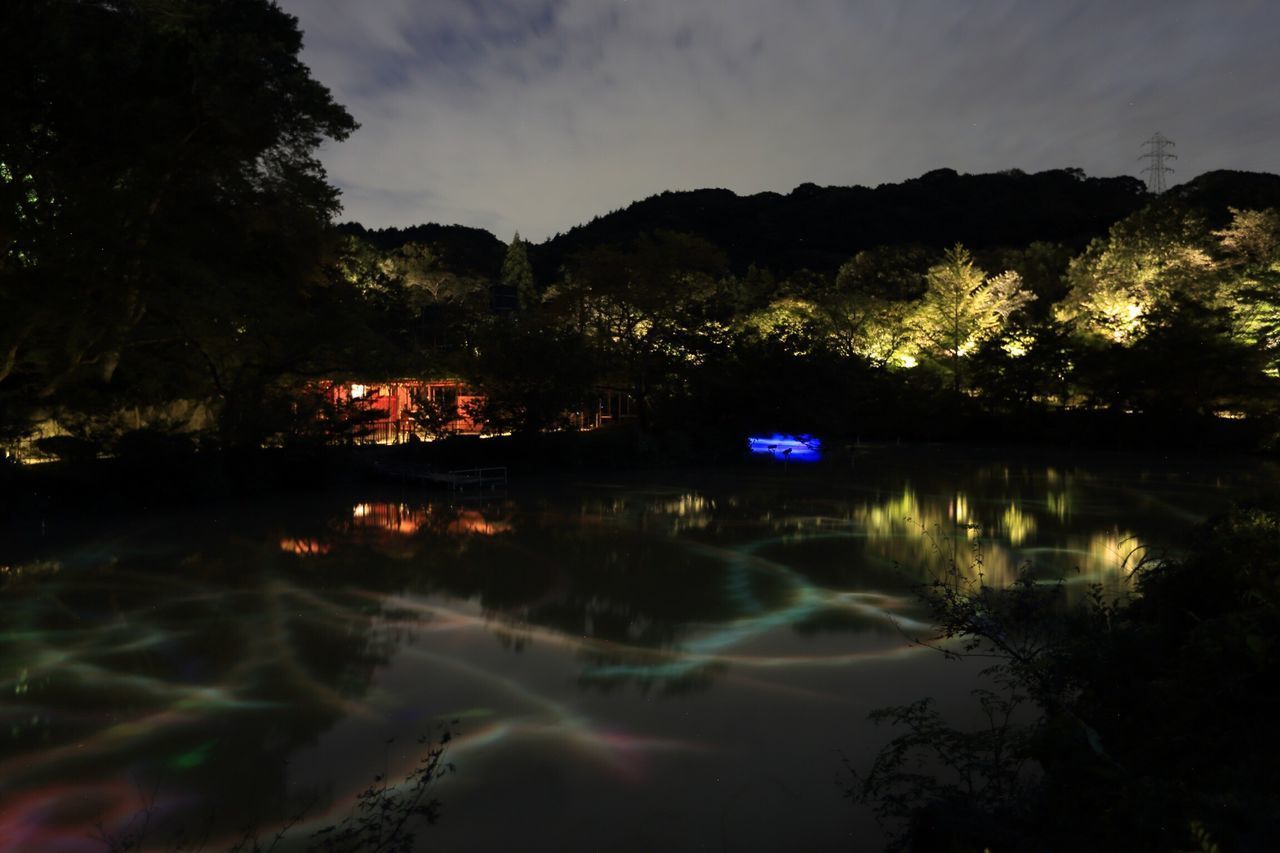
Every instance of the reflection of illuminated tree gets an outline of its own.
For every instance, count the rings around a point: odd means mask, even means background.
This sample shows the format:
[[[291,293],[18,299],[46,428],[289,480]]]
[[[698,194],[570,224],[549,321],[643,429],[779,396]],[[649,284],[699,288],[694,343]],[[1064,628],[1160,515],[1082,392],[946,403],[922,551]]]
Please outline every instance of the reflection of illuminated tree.
[[[999,479],[1003,496],[997,500],[979,500],[968,492],[953,492],[944,499],[926,497],[911,487],[877,502],[869,501],[851,510],[850,520],[866,534],[866,554],[898,567],[907,577],[921,580],[943,563],[954,564],[974,581],[980,571],[988,584],[999,587],[1015,582],[1027,561],[1048,578],[1067,571],[1067,578],[1121,584],[1132,569],[1131,551],[1143,552],[1142,543],[1131,534],[1113,529],[1086,534],[1076,533],[1070,525],[1072,503],[1077,500],[1078,480],[1047,468],[1043,486],[1039,477],[1029,477],[1024,471],[1015,480],[1007,467],[975,471],[972,479],[979,484]]]

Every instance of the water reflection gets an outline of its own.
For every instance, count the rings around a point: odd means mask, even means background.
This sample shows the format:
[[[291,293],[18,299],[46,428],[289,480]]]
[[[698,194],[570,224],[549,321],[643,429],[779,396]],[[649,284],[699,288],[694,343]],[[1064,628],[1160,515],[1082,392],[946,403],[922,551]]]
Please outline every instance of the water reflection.
[[[264,548],[233,547],[218,555],[190,554],[158,566],[150,555],[116,558],[75,571],[8,573],[4,591],[6,617],[0,679],[7,736],[0,744],[0,775],[3,797],[0,832],[8,847],[46,849],[56,844],[76,849],[92,819],[114,820],[141,808],[135,777],[172,780],[156,803],[159,812],[179,811],[195,790],[218,790],[222,814],[253,822],[263,818],[262,796],[283,788],[288,757],[341,719],[373,713],[365,695],[375,670],[386,663],[393,645],[363,602],[353,607],[349,597],[256,572],[245,578],[232,565],[260,563],[270,559]],[[85,779],[101,780],[86,800]]]
[[[432,501],[422,494],[364,495],[250,510],[232,518],[140,519],[135,529],[16,560],[0,554],[0,594],[7,614],[0,651],[0,707],[7,735],[0,740],[0,837],[6,844],[77,849],[94,819],[116,826],[138,809],[136,780],[163,780],[161,818],[172,826],[201,819],[215,800],[226,826],[266,825],[286,807],[316,801],[302,832],[340,814],[368,777],[367,748],[387,726],[419,730],[440,714],[465,720],[453,755],[474,760],[520,745],[553,744],[557,754],[628,780],[644,780],[657,755],[699,755],[713,748],[704,733],[652,729],[637,693],[682,702],[715,702],[718,685],[788,707],[838,706],[849,699],[830,685],[873,666],[879,673],[916,653],[908,638],[928,632],[910,587],[951,562],[991,583],[1009,583],[1027,563],[1047,579],[1064,574],[1074,595],[1096,581],[1118,590],[1151,543],[1172,546],[1189,519],[1222,502],[1221,485],[1189,487],[1176,478],[1143,482],[1075,469],[1011,465],[898,467],[862,465],[853,473],[806,468],[806,480],[782,469],[668,484],[582,484],[481,504]],[[313,749],[325,783],[289,774],[289,762]],[[404,751],[383,772],[397,773],[416,758]],[[799,718],[770,721],[770,727],[804,726]]]

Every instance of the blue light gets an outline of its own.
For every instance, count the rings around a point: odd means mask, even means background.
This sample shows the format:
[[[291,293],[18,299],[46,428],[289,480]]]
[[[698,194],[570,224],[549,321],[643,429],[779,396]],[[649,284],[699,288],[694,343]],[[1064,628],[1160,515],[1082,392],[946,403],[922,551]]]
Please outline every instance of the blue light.
[[[821,459],[821,440],[807,435],[794,436],[790,435],[775,434],[769,437],[758,436],[748,437],[749,449],[752,454],[769,455],[774,458],[785,461],[812,462]]]

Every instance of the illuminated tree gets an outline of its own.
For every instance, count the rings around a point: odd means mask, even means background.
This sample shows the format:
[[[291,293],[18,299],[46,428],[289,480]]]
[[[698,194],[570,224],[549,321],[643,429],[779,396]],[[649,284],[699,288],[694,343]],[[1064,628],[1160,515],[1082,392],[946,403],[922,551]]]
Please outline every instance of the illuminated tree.
[[[832,348],[840,355],[847,358],[860,358],[876,369],[895,364],[903,366],[913,363],[907,350],[911,335],[909,318],[913,310],[913,303],[899,300],[886,299],[870,294],[839,294],[822,301],[821,306],[826,319],[827,332]]]
[[[753,338],[772,341],[792,355],[811,355],[824,351],[844,359],[855,359],[875,368],[881,368],[904,357],[909,331],[906,320],[912,304],[900,295],[920,290],[918,283],[911,283],[898,254],[887,251],[863,252],[842,267],[833,284],[829,277],[808,273],[793,275],[784,282],[772,300],[762,307],[744,313],[738,318],[737,326]]]
[[[1023,248],[1008,249],[998,254],[997,268],[1016,271],[1022,277],[1024,287],[1034,295],[1034,302],[1028,305],[1026,310],[1036,322],[1053,317],[1054,305],[1066,297],[1068,292],[1067,271],[1076,252],[1061,244],[1036,241]]]
[[[739,322],[740,329],[755,339],[776,341],[784,350],[794,355],[808,354],[821,345],[826,321],[821,309],[814,301],[793,296],[783,296],[773,300],[767,305],[742,317]]]
[[[980,390],[986,406],[992,409],[1003,407],[1014,411],[1055,402],[1064,405],[1070,397],[1070,382],[1074,339],[1067,328],[1051,319],[1035,321],[1026,316],[1029,312],[1024,312],[998,334],[989,338],[978,347],[971,357],[971,384]]]
[[[1179,298],[1211,304],[1216,296],[1215,266],[1209,253],[1208,231],[1199,216],[1167,210],[1148,210],[1132,216],[1113,226],[1107,239],[1094,240],[1083,255],[1073,260],[1068,269],[1069,294],[1058,306],[1058,320],[1075,323],[1087,331],[1120,343],[1128,343],[1143,335],[1150,314],[1158,304]]]
[[[1225,289],[1235,316],[1237,335],[1240,340],[1263,351],[1270,373],[1280,376],[1280,252],[1280,213],[1275,210],[1257,211],[1231,209],[1232,220],[1226,228],[1215,232],[1226,276]]]
[[[1258,211],[1229,208],[1232,220],[1226,228],[1212,232],[1231,265],[1257,268],[1273,266],[1280,258],[1280,212],[1273,210]]]
[[[1016,273],[1007,272],[991,277],[975,265],[967,250],[958,244],[948,251],[943,262],[929,269],[926,278],[928,288],[910,318],[916,343],[925,354],[946,365],[951,375],[953,390],[962,390],[962,361],[981,343],[998,332],[1011,315],[1029,303],[1033,296],[1021,287],[1021,279]]]
[[[1057,307],[1058,317],[1085,333],[1077,361],[1077,382],[1087,398],[1118,410],[1208,415],[1220,412],[1256,412],[1263,399],[1275,394],[1262,370],[1275,370],[1280,328],[1279,269],[1276,265],[1280,233],[1274,213],[1233,210],[1230,225],[1213,233],[1199,215],[1172,206],[1151,208],[1115,224],[1106,240],[1096,240],[1069,268],[1070,293]]]

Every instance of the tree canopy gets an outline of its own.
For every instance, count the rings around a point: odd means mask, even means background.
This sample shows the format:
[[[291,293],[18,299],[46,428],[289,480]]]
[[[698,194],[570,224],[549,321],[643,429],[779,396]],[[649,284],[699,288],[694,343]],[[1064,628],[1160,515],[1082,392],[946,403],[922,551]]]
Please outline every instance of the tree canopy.
[[[911,320],[921,347],[925,353],[945,363],[951,375],[954,390],[962,388],[962,359],[970,354],[984,340],[999,331],[1014,313],[1031,301],[1032,295],[1022,288],[1021,276],[1009,271],[990,277],[974,263],[970,254],[963,246],[957,245],[947,252],[942,262],[930,268],[926,276],[927,288]]]
[[[294,367],[301,356],[283,344],[319,310],[315,292],[339,199],[315,155],[321,142],[346,138],[357,125],[298,58],[303,41],[295,19],[267,0],[17,0],[7,5],[0,41],[0,61],[9,95],[0,117],[0,181],[14,204],[3,207],[0,270],[0,392],[7,405],[57,411],[104,392],[142,403],[212,394],[224,400],[237,392],[245,364],[256,363],[266,373]]]

